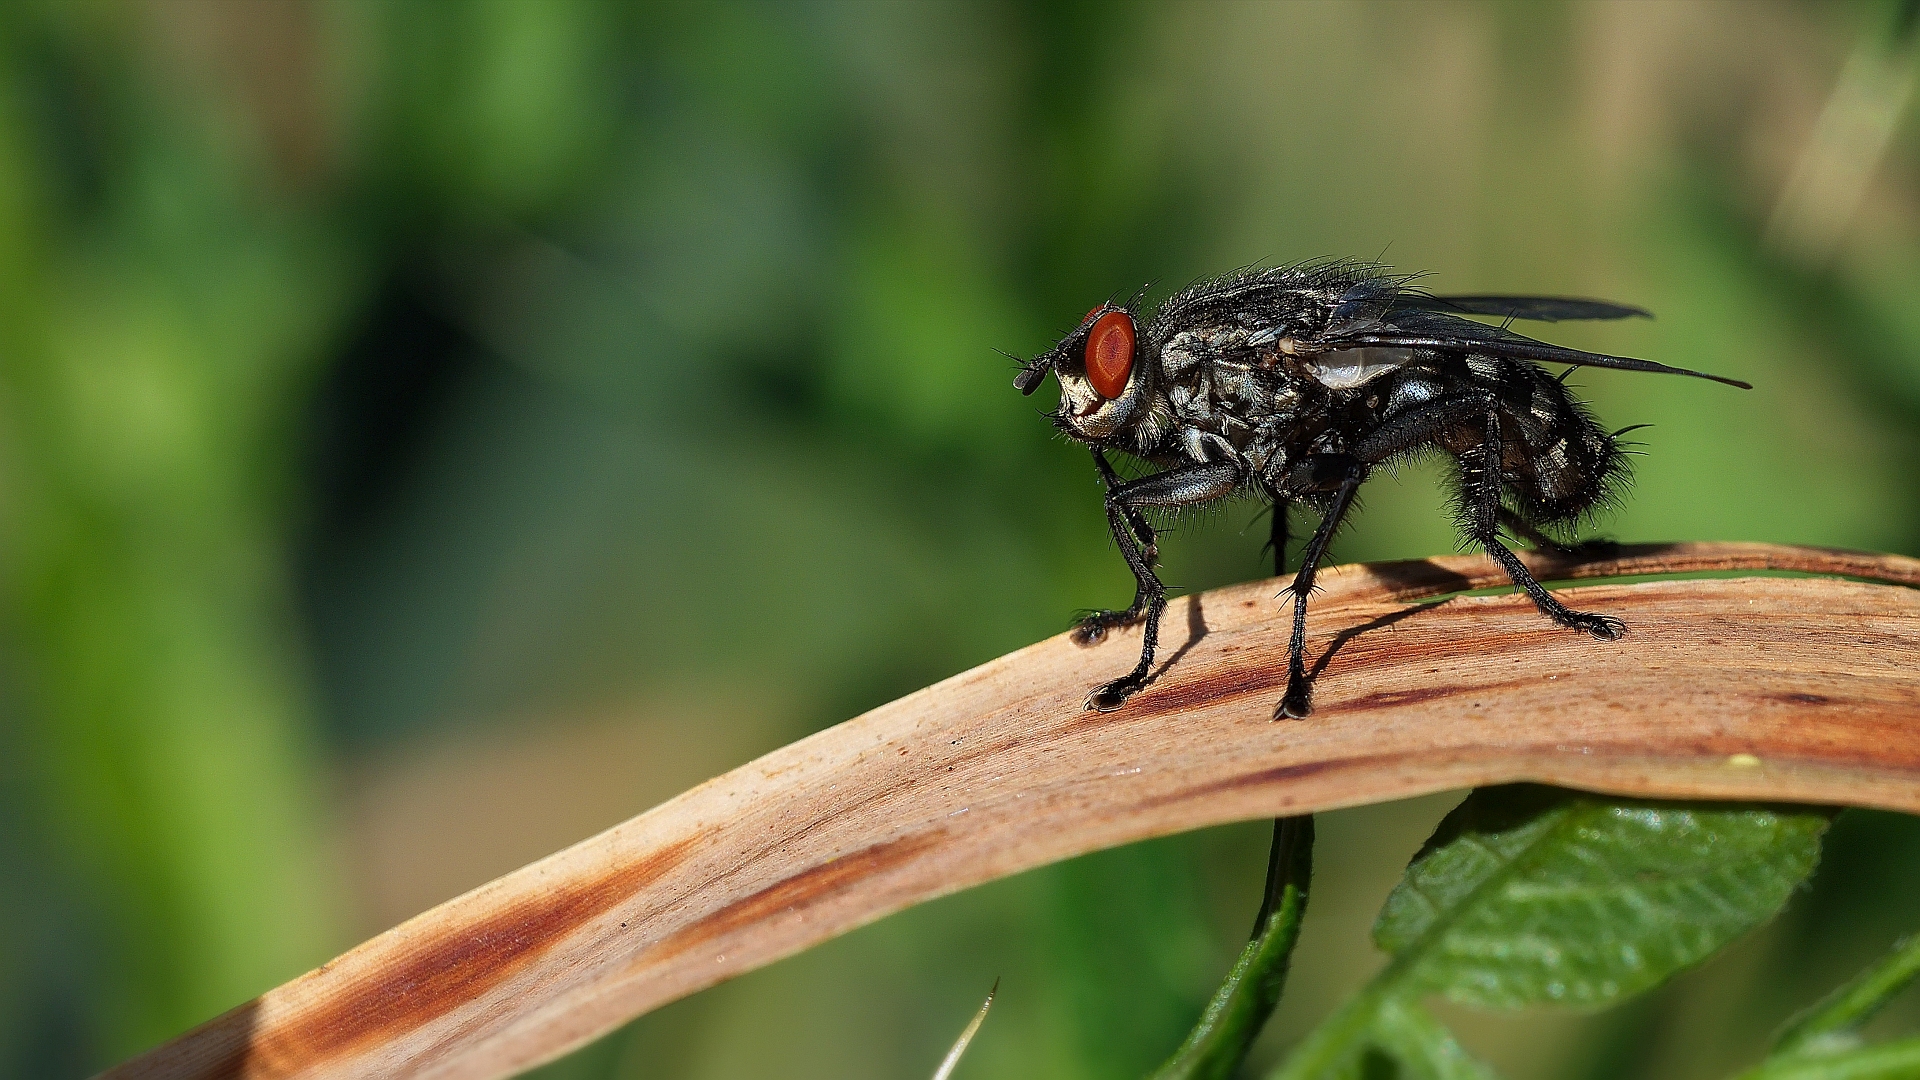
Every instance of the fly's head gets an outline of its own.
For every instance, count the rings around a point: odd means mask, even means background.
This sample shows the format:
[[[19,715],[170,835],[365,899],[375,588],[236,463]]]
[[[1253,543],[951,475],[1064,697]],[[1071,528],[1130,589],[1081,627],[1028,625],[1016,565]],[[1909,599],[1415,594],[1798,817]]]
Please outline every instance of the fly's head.
[[[1025,364],[1014,384],[1024,394],[1032,394],[1050,370],[1058,381],[1062,392],[1055,423],[1072,438],[1087,442],[1099,442],[1119,436],[1148,417],[1151,387],[1140,336],[1132,311],[1105,303],[1089,312],[1078,328],[1050,350]]]

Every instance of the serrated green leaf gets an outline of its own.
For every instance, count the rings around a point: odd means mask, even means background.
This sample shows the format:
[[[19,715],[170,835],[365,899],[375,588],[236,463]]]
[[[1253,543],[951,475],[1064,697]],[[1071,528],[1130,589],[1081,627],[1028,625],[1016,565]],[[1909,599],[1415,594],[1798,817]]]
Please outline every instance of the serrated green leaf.
[[[1410,1066],[1471,1068],[1449,1034],[1427,1014],[1403,1011],[1422,996],[1437,993],[1474,1006],[1513,1007],[1542,1002],[1591,1007],[1609,1004],[1646,989],[1704,957],[1773,914],[1813,869],[1830,815],[1818,809],[1611,799],[1529,785],[1478,790],[1451,813],[1415,859],[1375,923],[1375,941],[1394,957],[1366,986],[1311,1032],[1268,1080],[1323,1080],[1384,1049],[1392,1049],[1397,1072]]]
[[[1394,890],[1375,925],[1375,941],[1397,958],[1399,993],[1438,994],[1480,1007],[1514,1008],[1538,1002],[1597,1008],[1639,993],[1700,960],[1774,914],[1813,869],[1829,815],[1798,808],[1612,800],[1529,785],[1478,790],[1450,814]]]
[[[1470,1055],[1447,1028],[1414,1000],[1395,998],[1384,1002],[1375,1017],[1373,1032],[1374,1043],[1397,1061],[1404,1075],[1411,1080],[1495,1080],[1496,1074],[1491,1068]]]

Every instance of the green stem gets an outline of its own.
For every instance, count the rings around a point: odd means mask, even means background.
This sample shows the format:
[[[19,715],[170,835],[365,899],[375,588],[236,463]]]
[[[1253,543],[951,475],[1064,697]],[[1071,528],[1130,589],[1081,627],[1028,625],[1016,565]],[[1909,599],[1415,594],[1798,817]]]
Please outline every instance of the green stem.
[[[1316,1027],[1290,1054],[1280,1068],[1268,1074],[1267,1080],[1319,1080],[1332,1074],[1351,1057],[1360,1052],[1368,1045],[1373,1026],[1382,1006],[1390,999],[1392,984],[1398,981],[1397,964],[1390,964],[1335,1013]]]
[[[1465,1050],[1451,1031],[1416,1001],[1405,997],[1396,997],[1383,1002],[1376,1013],[1373,1034],[1376,1044],[1390,1056],[1402,1064],[1402,1075],[1437,1080],[1496,1080],[1492,1071]]]
[[[1867,1047],[1831,1056],[1799,1056],[1773,1059],[1739,1076],[1735,1080],[1909,1080],[1920,1075],[1920,1038],[1909,1038]]]
[[[1244,1060],[1252,1044],[1279,1001],[1307,902],[1314,832],[1311,816],[1276,818],[1263,903],[1255,922],[1251,939],[1179,1049],[1152,1075],[1151,1080],[1228,1080]]]
[[[1773,1055],[1779,1057],[1802,1054],[1838,1037],[1846,1035],[1865,1023],[1894,996],[1920,976],[1920,932],[1898,941],[1888,956],[1833,992],[1807,1012],[1791,1021],[1774,1042]]]

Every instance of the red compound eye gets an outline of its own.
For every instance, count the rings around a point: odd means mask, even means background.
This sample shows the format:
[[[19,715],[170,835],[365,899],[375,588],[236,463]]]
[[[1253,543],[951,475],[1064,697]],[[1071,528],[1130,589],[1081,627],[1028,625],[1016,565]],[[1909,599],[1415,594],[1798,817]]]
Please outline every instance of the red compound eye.
[[[1091,386],[1102,398],[1110,400],[1117,398],[1124,392],[1131,372],[1135,342],[1135,328],[1131,316],[1125,311],[1113,310],[1100,317],[1094,324],[1087,340],[1085,355],[1087,376]]]

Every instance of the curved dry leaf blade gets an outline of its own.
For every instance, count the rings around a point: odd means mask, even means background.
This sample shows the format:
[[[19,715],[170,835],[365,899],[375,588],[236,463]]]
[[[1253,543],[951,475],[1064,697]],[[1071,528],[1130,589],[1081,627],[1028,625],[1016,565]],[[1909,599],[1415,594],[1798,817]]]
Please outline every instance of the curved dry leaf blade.
[[[1415,601],[1504,582],[1488,559],[1459,557],[1337,569],[1326,574],[1310,620],[1318,712],[1305,722],[1269,721],[1285,680],[1286,618],[1277,616],[1277,582],[1253,583],[1176,601],[1165,624],[1166,663],[1156,681],[1114,714],[1083,712],[1086,690],[1131,665],[1138,638],[1125,632],[1090,650],[1056,637],[967,672],[761,758],[621,825],[458,898],[108,1074],[117,1077],[503,1077],[552,1058],[649,1010],[918,902],[1087,851],[1224,822],[1296,814],[1519,779],[1647,797],[1802,801],[1920,810],[1920,590],[1825,578],[1656,581],[1578,589],[1573,602],[1627,618],[1629,638],[1607,645],[1552,627],[1513,594]],[[1795,570],[1920,585],[1920,560],[1739,543],[1623,549],[1615,559],[1581,562],[1527,556],[1546,580],[1738,569]]]

